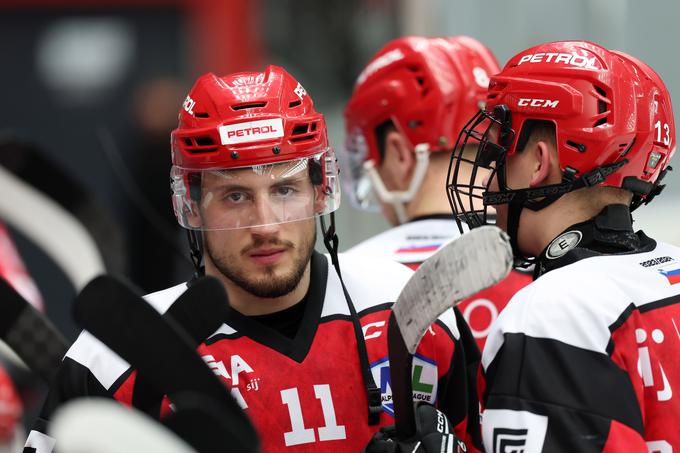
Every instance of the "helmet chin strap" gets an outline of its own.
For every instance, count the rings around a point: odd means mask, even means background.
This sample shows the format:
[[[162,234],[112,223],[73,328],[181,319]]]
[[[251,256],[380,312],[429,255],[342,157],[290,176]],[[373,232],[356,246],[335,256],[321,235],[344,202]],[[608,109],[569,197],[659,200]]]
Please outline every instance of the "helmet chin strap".
[[[399,223],[402,224],[408,222],[408,217],[406,213],[406,204],[412,200],[419,189],[426,174],[429,162],[429,145],[426,143],[422,143],[415,146],[416,165],[407,191],[391,191],[387,189],[375,167],[374,161],[369,160],[364,163],[364,168],[370,179],[374,190],[381,201],[392,205],[395,211]]]
[[[343,280],[339,263],[338,252],[339,239],[336,230],[334,211],[329,214],[330,221],[328,228],[323,216],[319,216],[319,219],[325,245],[330,255],[332,264],[340,281],[346,302],[349,310],[355,336],[359,358],[361,371],[368,404],[368,421],[369,425],[378,425],[382,411],[382,407],[381,390],[377,386],[373,377],[368,356],[365,339],[358,315],[350,295]]]

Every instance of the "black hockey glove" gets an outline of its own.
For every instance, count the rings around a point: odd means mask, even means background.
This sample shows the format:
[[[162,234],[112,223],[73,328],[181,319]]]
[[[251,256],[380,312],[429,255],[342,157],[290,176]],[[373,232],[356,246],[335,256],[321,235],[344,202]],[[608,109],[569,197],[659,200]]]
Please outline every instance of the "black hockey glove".
[[[396,430],[394,425],[385,426],[375,433],[369,443],[364,450],[364,453],[437,453],[444,452],[463,453],[467,451],[464,443],[455,437],[452,427],[447,417],[433,406],[419,401],[415,404],[416,418],[416,433],[413,438],[403,441],[398,441]]]

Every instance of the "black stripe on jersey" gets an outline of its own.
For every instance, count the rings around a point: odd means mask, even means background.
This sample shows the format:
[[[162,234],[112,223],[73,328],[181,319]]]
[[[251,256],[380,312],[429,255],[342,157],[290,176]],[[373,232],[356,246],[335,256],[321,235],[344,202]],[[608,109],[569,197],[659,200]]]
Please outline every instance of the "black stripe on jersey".
[[[609,326],[609,329],[612,334],[623,325],[636,309],[641,313],[644,313],[671,305],[676,304],[680,302],[680,293],[663,299],[647,303],[637,307],[631,303],[622,313],[616,321]],[[613,354],[615,346],[611,337],[607,346],[606,351],[610,356]]]
[[[134,370],[131,366],[125,372],[121,374],[111,386],[109,389],[109,391],[112,395],[115,394],[118,389],[122,386],[124,382],[126,382]]]
[[[596,434],[587,427],[590,419],[616,420],[643,434],[642,417],[634,389],[627,373],[610,360],[608,355],[575,347],[553,339],[535,338],[519,333],[504,334],[504,343],[486,372],[486,392],[484,396],[487,408],[515,409],[516,404],[535,404],[532,412],[548,414],[563,414],[550,419],[549,429],[554,437],[568,425],[576,426],[584,436],[605,435],[600,426]],[[575,447],[572,451],[585,451]],[[547,448],[543,451],[557,451]]]
[[[246,336],[263,345],[269,347],[290,358],[300,363],[304,360],[310,349],[314,339],[319,323],[324,301],[328,276],[328,263],[325,256],[315,251],[311,256],[310,277],[310,284],[307,295],[307,303],[304,315],[297,333],[293,339],[289,338],[275,330],[232,309],[226,322],[238,332],[230,335],[221,334],[215,335],[206,340],[205,344],[213,344],[222,339],[232,339],[242,336]]]
[[[40,414],[34,423],[33,430],[46,434],[48,422],[55,411],[63,404],[73,399],[83,397],[100,397],[113,398],[112,394],[99,382],[88,368],[67,356],[66,356],[56,373]]]
[[[680,302],[680,294],[676,294],[667,298],[652,302],[642,305],[638,308],[641,313],[644,313],[655,309],[662,308],[666,306],[675,304]]]
[[[378,312],[388,310],[394,305],[394,302],[386,302],[373,306],[369,307],[357,313],[360,319],[367,315]],[[351,321],[351,316],[348,314],[333,314],[321,318],[320,323],[324,323],[336,321]]]
[[[615,322],[610,325],[609,328],[610,333],[612,334],[621,327],[636,309],[636,305],[632,303],[626,307],[626,308],[620,315]],[[611,336],[607,345],[606,350],[607,353],[610,357],[614,351],[615,345]]]

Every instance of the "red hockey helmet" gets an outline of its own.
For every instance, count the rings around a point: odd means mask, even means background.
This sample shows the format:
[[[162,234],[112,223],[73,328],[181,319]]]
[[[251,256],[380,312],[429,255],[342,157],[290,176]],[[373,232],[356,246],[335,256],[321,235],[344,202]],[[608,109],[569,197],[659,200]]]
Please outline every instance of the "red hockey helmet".
[[[596,185],[621,187],[634,193],[633,208],[650,201],[662,188],[659,183],[675,150],[675,128],[670,96],[660,77],[647,65],[624,53],[611,51],[593,43],[581,41],[564,41],[543,44],[524,51],[511,58],[501,72],[491,78],[485,110],[473,117],[461,132],[452,157],[447,186],[451,205],[457,218],[462,218],[472,227],[486,222],[486,205],[508,204],[538,210],[553,202],[563,194],[579,188]],[[528,140],[531,127],[535,120],[551,122],[555,127],[559,164],[563,174],[563,183],[528,189],[512,190],[505,185],[505,158],[522,150]],[[498,177],[500,192],[489,192],[475,183],[475,174],[467,181],[458,181],[459,167],[470,164],[491,169]],[[462,147],[470,144],[479,145],[475,162],[467,161],[462,155]],[[478,210],[466,210],[474,198],[483,198],[485,208]]]
[[[333,151],[329,147],[324,117],[314,109],[312,100],[298,81],[280,67],[270,66],[263,72],[239,73],[220,78],[210,73],[200,77],[185,100],[179,115],[179,126],[171,133],[173,203],[178,221],[185,228],[201,230],[230,229],[296,221],[335,211],[339,207],[340,195],[337,164]]]
[[[346,148],[350,172],[345,181],[352,185],[348,188],[358,206],[371,207],[371,190],[376,190],[384,202],[408,202],[418,189],[427,164],[427,151],[449,151],[458,133],[470,117],[483,106],[490,76],[499,70],[498,62],[489,49],[473,38],[459,36],[446,38],[404,37],[391,41],[376,54],[358,76],[353,94],[344,112],[347,137]],[[414,150],[423,150],[421,178],[417,179],[418,168],[414,173],[408,195],[396,196],[379,189],[384,188],[380,181],[372,181],[379,175],[366,175],[367,161],[370,167],[380,165],[382,158],[376,130],[390,121],[406,138]]]

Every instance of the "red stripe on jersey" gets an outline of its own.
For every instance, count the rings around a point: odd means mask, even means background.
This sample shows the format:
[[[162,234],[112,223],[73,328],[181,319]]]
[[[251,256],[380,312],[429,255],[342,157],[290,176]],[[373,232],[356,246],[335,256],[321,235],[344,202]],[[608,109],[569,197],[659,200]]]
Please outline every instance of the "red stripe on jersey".
[[[604,447],[602,453],[638,452],[643,453],[652,452],[657,450],[648,449],[647,445],[643,438],[633,429],[615,420],[612,420],[610,426],[610,430]]]

